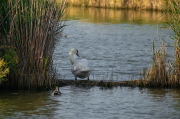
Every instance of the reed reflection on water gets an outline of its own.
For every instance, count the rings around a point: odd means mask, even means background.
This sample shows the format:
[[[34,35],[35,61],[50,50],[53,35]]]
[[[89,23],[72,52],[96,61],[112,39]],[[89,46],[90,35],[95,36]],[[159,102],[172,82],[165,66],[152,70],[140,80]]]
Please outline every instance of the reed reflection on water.
[[[68,20],[79,20],[83,22],[95,23],[106,24],[120,24],[125,23],[132,24],[137,24],[141,25],[146,24],[153,25],[158,24],[163,24],[161,23],[165,22],[165,18],[164,14],[160,11],[156,11],[138,10],[130,10],[124,9],[126,10],[116,9],[111,9],[99,8],[95,8],[73,7],[69,7],[71,8],[67,8],[68,12]]]

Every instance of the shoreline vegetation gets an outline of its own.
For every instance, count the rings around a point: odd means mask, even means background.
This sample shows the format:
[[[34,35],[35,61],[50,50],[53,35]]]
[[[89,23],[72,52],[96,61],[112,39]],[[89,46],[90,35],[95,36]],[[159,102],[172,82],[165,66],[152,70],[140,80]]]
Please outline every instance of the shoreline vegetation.
[[[168,4],[168,0],[107,0],[109,1],[105,0],[67,0],[67,4],[70,6],[87,7],[105,8],[124,9],[133,9],[150,10],[163,10]],[[56,0],[56,2],[58,2],[61,0]]]
[[[116,86],[128,86],[133,87],[135,86],[143,88],[179,88],[180,86],[180,21],[179,17],[180,11],[180,6],[178,2],[174,0],[166,1],[166,8],[156,6],[158,5],[148,7],[151,9],[157,8],[162,9],[167,17],[169,26],[170,26],[174,33],[175,62],[169,60],[167,64],[166,46],[162,43],[160,49],[155,48],[155,43],[153,43],[152,54],[152,58],[153,60],[152,65],[148,71],[145,70],[141,72],[142,77],[138,80],[134,80],[126,81],[116,82],[112,80],[108,81],[94,81],[80,80],[76,81],[72,80],[58,80],[56,77],[56,69],[53,68],[53,63],[52,56],[55,46],[58,41],[55,37],[56,34],[60,35],[65,25],[62,19],[64,15],[64,11],[66,7],[66,1],[60,2],[57,0],[1,0],[0,5],[0,73],[0,88],[11,89],[34,90],[40,90],[51,89],[54,85],[63,86],[67,85],[86,86],[97,86],[110,88]],[[128,0],[126,0],[127,3],[120,1],[121,2],[116,1],[116,3],[123,5],[125,9],[141,9],[145,8],[135,0],[134,0],[133,4]],[[101,6],[105,5],[105,8],[112,8],[111,5],[101,4],[101,1],[97,1]],[[91,3],[91,0],[84,1],[84,5],[79,6],[90,6],[85,4],[86,2]],[[162,2],[155,1],[162,6]],[[127,6],[131,4],[131,7]],[[143,1],[147,2],[148,0]],[[141,7],[137,6],[140,5]]]
[[[78,81],[72,80],[58,80],[56,86],[63,87],[63,86],[67,86],[71,85],[79,87],[90,87],[99,86],[101,88],[111,88],[120,86],[121,87],[130,87],[134,88],[132,87],[147,88],[180,88],[176,85],[169,84],[167,85],[163,85],[156,83],[158,84],[152,85],[148,80],[140,79],[139,80],[135,80],[121,81],[111,81],[113,80],[108,81],[100,80],[101,81],[89,80],[76,80]]]
[[[110,88],[120,86],[135,87],[137,87],[141,85],[139,80],[123,81],[116,82],[112,81],[106,81],[100,80],[102,81],[87,80],[76,80],[78,81],[72,80],[58,80],[57,82],[57,86],[61,86],[60,87],[69,85],[73,85],[83,87],[88,87],[99,86],[103,88]]]

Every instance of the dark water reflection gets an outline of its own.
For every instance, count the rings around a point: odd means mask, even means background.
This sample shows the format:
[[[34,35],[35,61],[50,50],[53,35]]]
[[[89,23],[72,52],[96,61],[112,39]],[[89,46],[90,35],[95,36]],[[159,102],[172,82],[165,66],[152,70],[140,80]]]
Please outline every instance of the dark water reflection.
[[[4,116],[8,118],[14,118],[19,117],[24,118],[33,116],[33,118],[38,117],[43,117],[44,115],[44,114],[49,117],[53,116],[54,111],[52,111],[56,109],[57,102],[59,101],[52,101],[50,96],[48,96],[52,93],[48,92],[42,92],[24,91],[0,91],[0,118],[4,117]]]
[[[145,89],[139,90],[139,88],[135,88],[119,87],[111,89],[105,89],[103,90],[98,87],[88,88],[79,87],[71,86],[64,87],[59,87],[63,95],[57,96],[51,96],[52,91],[38,92],[20,91],[16,91],[15,93],[10,91],[6,92],[2,91],[0,93],[0,118],[61,118],[66,119],[70,118],[75,119],[82,119],[87,118],[85,119],[105,118],[109,119],[120,118],[124,119],[125,118],[144,118],[148,119],[157,118],[159,119],[180,118],[180,91],[173,89]]]

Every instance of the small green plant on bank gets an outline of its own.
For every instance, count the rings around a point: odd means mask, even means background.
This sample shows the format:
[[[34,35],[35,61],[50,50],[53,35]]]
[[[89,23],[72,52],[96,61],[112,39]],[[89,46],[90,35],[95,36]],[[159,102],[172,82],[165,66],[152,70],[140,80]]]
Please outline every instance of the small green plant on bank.
[[[6,79],[4,78],[9,72],[9,68],[7,67],[7,63],[3,61],[5,60],[1,59],[0,60],[0,85],[1,83],[2,82]]]
[[[17,73],[17,70],[16,65],[18,62],[17,55],[15,51],[14,52],[12,48],[5,48],[7,49],[3,48],[1,49],[0,50],[0,57],[4,59],[5,62],[7,62],[7,65],[10,70],[15,73]]]

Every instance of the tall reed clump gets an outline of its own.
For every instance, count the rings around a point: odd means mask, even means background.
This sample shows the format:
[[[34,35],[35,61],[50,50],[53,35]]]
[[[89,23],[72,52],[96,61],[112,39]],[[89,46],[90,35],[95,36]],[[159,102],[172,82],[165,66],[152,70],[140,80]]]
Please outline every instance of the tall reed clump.
[[[166,64],[166,58],[165,44],[161,44],[160,50],[155,50],[155,46],[153,42],[153,63],[149,71],[147,72],[148,78],[147,77],[148,82],[147,86],[152,87],[177,87],[175,88],[180,87],[180,7],[179,3],[175,0],[170,0],[168,5],[165,11],[167,18],[168,23],[170,27],[174,33],[174,35],[173,39],[175,40],[174,44],[175,52],[175,60],[174,62],[170,60],[168,66]]]
[[[155,50],[155,45],[153,41],[153,47],[152,51],[153,55],[152,60],[153,58],[153,63],[150,69],[147,73],[147,79],[145,80],[148,80],[147,87],[149,86],[152,87],[160,87],[165,86],[169,83],[170,83],[168,79],[168,71],[166,69],[166,59],[167,57],[165,49],[165,44],[161,43],[160,50],[156,49]]]
[[[8,6],[9,12],[8,10],[9,24],[10,28],[7,36],[8,36],[4,43],[7,46],[11,46],[14,51],[15,51],[17,55],[17,59],[16,72],[10,72],[8,76],[8,81],[4,82],[6,87],[22,89],[40,89],[52,86],[55,82],[55,75],[57,73],[53,70],[52,61],[52,55],[56,44],[58,40],[54,36],[62,31],[63,27],[65,26],[61,19],[64,14],[64,10],[66,5],[65,1],[60,4],[55,3],[53,0],[8,0]]]
[[[153,47],[153,63],[150,69],[147,73],[147,78],[143,78],[146,83],[147,84],[143,86],[150,87],[154,87],[158,88],[159,87],[173,88],[177,87],[176,88],[180,87],[180,75],[179,56],[178,43],[176,39],[175,42],[175,58],[176,56],[175,62],[169,60],[168,65],[166,65],[167,63],[166,62],[167,56],[165,48],[165,44],[162,43],[160,47],[160,50],[156,49],[156,51]]]

